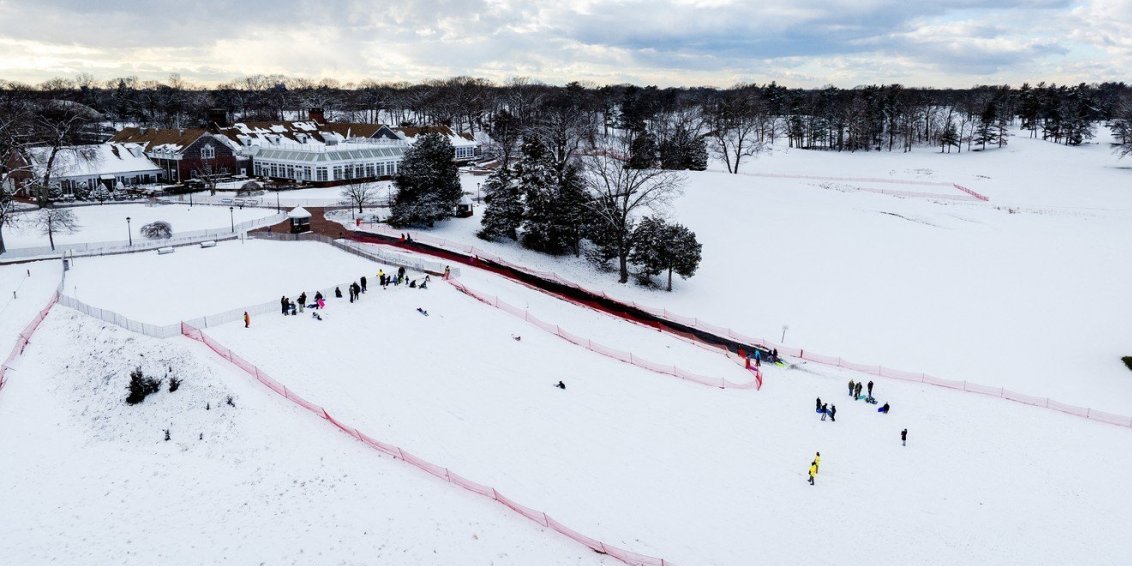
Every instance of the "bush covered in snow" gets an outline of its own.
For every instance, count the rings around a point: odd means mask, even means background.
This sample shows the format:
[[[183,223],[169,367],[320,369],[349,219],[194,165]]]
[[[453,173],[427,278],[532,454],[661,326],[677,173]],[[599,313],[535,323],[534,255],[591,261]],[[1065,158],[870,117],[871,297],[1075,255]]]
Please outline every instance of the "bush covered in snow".
[[[142,402],[149,394],[157,392],[160,388],[160,381],[156,380],[151,377],[146,377],[139,365],[130,374],[130,382],[128,388],[130,393],[126,399],[127,404],[134,405]]]
[[[165,221],[155,221],[141,227],[140,231],[143,236],[149,239],[168,239],[172,237],[173,231],[171,224]]]

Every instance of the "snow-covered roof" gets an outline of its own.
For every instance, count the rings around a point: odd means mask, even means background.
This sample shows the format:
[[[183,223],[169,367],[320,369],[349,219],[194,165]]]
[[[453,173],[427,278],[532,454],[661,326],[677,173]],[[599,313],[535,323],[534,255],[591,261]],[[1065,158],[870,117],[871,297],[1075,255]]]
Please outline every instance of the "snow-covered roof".
[[[288,212],[287,217],[291,219],[298,219],[309,218],[311,217],[311,213],[302,207],[297,207]]]
[[[51,177],[58,179],[73,177],[103,177],[142,172],[156,174],[161,169],[149,159],[138,144],[130,143],[108,143],[76,146],[65,146],[59,150],[52,165]],[[42,176],[51,152],[50,147],[33,147],[28,150],[36,176]]]

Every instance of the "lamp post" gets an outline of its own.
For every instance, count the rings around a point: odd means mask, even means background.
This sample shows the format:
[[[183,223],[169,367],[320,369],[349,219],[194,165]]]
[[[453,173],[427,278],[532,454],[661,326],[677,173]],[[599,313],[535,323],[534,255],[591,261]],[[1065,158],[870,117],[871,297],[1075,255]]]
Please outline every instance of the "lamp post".
[[[482,202],[482,199],[480,195],[480,189],[481,183],[477,181],[477,202]]]
[[[275,194],[276,194],[277,208],[277,214],[281,212],[280,206],[279,195],[279,191],[280,190],[276,189]]]
[[[782,328],[782,335],[780,341],[780,343],[784,343],[784,339],[787,331],[790,327],[787,325],[783,325]]]
[[[235,207],[231,206],[229,208],[230,212],[231,230],[233,234],[234,232],[234,208]]]
[[[126,218],[128,230],[129,246],[132,246],[132,229],[130,224],[131,220],[131,219],[128,215]]]

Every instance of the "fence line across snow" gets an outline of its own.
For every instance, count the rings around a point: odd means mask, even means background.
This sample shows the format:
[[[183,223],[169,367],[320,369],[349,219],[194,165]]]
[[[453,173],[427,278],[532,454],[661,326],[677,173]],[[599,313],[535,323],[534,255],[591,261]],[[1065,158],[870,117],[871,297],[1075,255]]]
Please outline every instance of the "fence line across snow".
[[[7,357],[0,366],[0,390],[3,390],[7,382],[7,373],[12,367],[14,360],[22,355],[25,349],[30,342],[31,338],[43,320],[59,299],[60,295],[58,289],[51,297],[48,303],[24,328],[18,336],[15,344]]]
[[[517,307],[499,299],[495,296],[490,296],[471,289],[458,281],[449,280],[450,284],[459,291],[482,302],[526,321],[542,330],[555,335],[576,345],[610,358],[658,373],[668,375],[699,384],[725,389],[760,389],[762,381],[761,370],[757,368],[751,368],[756,380],[746,383],[735,383],[722,378],[715,378],[688,371],[673,365],[662,364],[637,356],[632,353],[609,347],[563,330],[558,325],[544,321],[533,315],[528,310]]]
[[[525,506],[506,497],[495,489],[467,479],[449,469],[413,455],[400,447],[373,438],[355,428],[336,419],[324,408],[301,397],[279,382],[269,376],[255,365],[230,350],[189,323],[182,323],[181,329],[184,336],[204,344],[214,352],[246,373],[274,392],[319,417],[328,421],[340,430],[378,451],[407,463],[429,474],[477,494],[490,498],[522,516],[559,533],[596,551],[613,557],[627,564],[638,566],[673,566],[669,561],[623,549],[584,535],[560,523],[541,511]]]
[[[881,365],[856,363],[839,357],[817,354],[801,348],[791,348],[765,339],[746,336],[727,328],[710,324],[697,318],[683,316],[661,309],[632,302],[623,302],[602,292],[591,290],[559,276],[555,273],[538,271],[505,260],[474,247],[438,238],[419,234],[414,236],[414,242],[438,248],[451,253],[464,254],[478,260],[486,260],[509,269],[575,289],[589,295],[629,306],[657,317],[703,332],[768,351],[778,349],[780,356],[787,356],[886,378],[917,382],[949,389],[997,397],[1037,407],[1045,408],[1088,419],[1124,427],[1132,428],[1132,417],[1059,402],[1049,398],[1025,394],[998,387],[987,386],[966,381],[952,380],[932,376],[924,372],[912,372],[888,368]],[[368,225],[367,230],[389,237],[396,237],[396,232],[382,225]]]

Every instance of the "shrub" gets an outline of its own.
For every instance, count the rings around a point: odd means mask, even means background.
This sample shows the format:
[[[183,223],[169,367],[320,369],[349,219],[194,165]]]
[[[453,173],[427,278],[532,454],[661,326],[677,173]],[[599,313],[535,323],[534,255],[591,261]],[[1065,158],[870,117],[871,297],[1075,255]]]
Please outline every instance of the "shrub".
[[[1132,370],[1132,356],[1126,356],[1121,358],[1125,365],[1131,370]]]
[[[134,405],[142,402],[149,394],[157,392],[160,388],[160,381],[145,376],[140,367],[138,367],[130,373],[130,381],[128,389],[130,393],[126,399],[127,404]]]
[[[169,382],[169,392],[175,392],[179,387],[182,382],[182,380],[175,377],[170,377]]]
[[[141,226],[140,232],[143,236],[149,239],[168,239],[172,237],[173,231],[171,224],[165,221],[158,221]]]

